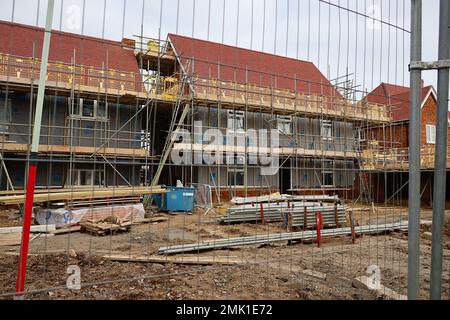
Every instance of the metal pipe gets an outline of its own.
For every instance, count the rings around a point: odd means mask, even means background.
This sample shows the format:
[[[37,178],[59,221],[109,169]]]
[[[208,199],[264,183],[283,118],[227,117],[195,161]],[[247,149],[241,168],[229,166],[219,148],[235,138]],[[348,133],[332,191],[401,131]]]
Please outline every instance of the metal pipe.
[[[263,244],[280,241],[316,239],[316,233],[315,229],[310,231],[304,231],[288,233],[280,233],[268,235],[250,236],[215,240],[183,245],[178,245],[158,248],[158,254],[168,254],[206,250],[248,245]],[[377,233],[395,230],[407,230],[408,222],[398,222],[396,223],[390,223],[371,225],[359,226],[354,228],[356,234],[364,234]],[[343,236],[352,234],[352,229],[348,227],[344,228],[322,230],[322,236]]]
[[[32,141],[31,146],[30,164],[28,168],[28,172],[27,187],[24,210],[22,238],[16,282],[16,292],[15,299],[24,300],[24,292],[26,272],[31,221],[34,193],[36,179],[37,165],[36,158],[37,158],[39,143],[41,127],[45,89],[51,33],[53,17],[54,0],[49,0],[48,3],[46,21],[42,51],[42,56],[38,91]]]
[[[409,184],[408,205],[409,211],[408,234],[408,299],[413,300],[418,299],[419,287],[420,253],[419,233],[420,225],[420,130],[421,116],[420,112],[421,98],[421,69],[410,70],[410,107],[409,130],[409,157],[410,161],[409,168]],[[411,0],[411,62],[421,60],[422,30],[422,0]]]
[[[443,239],[443,232],[446,188],[446,172],[448,129],[448,106],[449,84],[449,69],[438,69],[438,78],[436,136],[436,141],[434,183],[434,195],[432,226],[432,250],[431,254],[430,285],[430,300],[441,300],[442,282],[442,259],[443,249],[442,245]],[[439,47],[438,60],[449,60],[449,4],[448,0],[440,0],[440,7],[439,34]]]

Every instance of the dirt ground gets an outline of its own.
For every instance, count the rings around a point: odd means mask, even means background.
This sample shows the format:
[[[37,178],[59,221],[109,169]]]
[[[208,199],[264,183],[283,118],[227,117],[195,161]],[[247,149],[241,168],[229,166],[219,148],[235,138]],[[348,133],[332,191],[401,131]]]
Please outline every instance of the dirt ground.
[[[215,213],[205,214],[201,211],[186,215],[165,215],[169,221],[134,225],[130,232],[100,237],[78,232],[47,237],[38,237],[31,242],[26,287],[29,299],[387,299],[387,296],[354,285],[354,278],[366,274],[368,266],[375,265],[380,268],[381,284],[403,295],[407,293],[407,235],[400,232],[359,237],[353,245],[349,237],[338,237],[324,240],[320,248],[314,242],[296,243],[278,242],[270,245],[260,246],[254,245],[196,253],[203,257],[228,258],[241,264],[228,266],[214,264],[209,266],[109,261],[102,256],[109,253],[153,255],[163,246],[217,239],[286,232],[281,223],[220,225],[216,221],[217,216],[224,212],[225,208],[218,208]],[[11,299],[14,291],[19,246],[0,246],[0,299]],[[368,206],[354,213],[358,224],[377,223],[407,220],[407,208],[385,208]],[[425,232],[431,230],[426,227],[422,230],[421,249],[421,298],[428,299],[431,241]],[[450,223],[450,214],[446,212],[446,232],[444,244],[443,296],[449,298],[450,274],[450,242],[448,234]],[[81,290],[70,290],[65,287],[69,275],[66,268],[71,265],[78,265],[81,270]],[[16,219],[8,219],[12,212],[0,212],[0,223],[19,224]],[[304,270],[314,270],[326,275],[326,279],[308,274]],[[431,210],[423,210],[421,219],[431,221]]]

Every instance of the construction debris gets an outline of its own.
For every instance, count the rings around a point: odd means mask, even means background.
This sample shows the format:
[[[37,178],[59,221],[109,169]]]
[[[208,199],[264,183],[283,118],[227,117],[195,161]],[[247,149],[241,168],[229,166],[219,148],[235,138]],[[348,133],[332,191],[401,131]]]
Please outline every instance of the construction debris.
[[[400,294],[391,289],[386,287],[380,283],[373,284],[373,280],[365,276],[361,276],[356,278],[353,282],[353,285],[358,288],[368,289],[371,290],[375,290],[379,295],[384,296],[385,296],[390,299],[395,300],[407,300],[407,296],[405,295]]]
[[[99,220],[89,220],[81,223],[81,231],[89,233],[94,235],[101,236],[109,234],[114,234],[122,232],[126,232],[130,230],[132,224],[131,220],[123,218],[119,218],[112,216],[107,218]]]
[[[163,247],[159,248],[158,254],[171,254],[185,252],[192,252],[205,250],[220,249],[246,245],[268,244],[274,242],[284,241],[305,240],[316,239],[316,230],[309,230],[307,231],[280,233],[276,233],[268,235],[264,235],[221,239],[196,243]],[[399,230],[408,231],[408,224],[406,220],[401,222],[358,226],[354,228],[356,234],[375,234]],[[326,229],[321,232],[322,237],[330,237],[351,235],[352,231],[350,227],[343,228]]]

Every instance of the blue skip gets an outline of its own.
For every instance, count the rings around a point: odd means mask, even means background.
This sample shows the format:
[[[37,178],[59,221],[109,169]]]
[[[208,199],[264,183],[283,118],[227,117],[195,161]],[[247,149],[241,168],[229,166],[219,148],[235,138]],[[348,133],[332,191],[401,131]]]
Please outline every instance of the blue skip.
[[[158,207],[160,211],[171,212],[191,212],[194,207],[195,191],[195,187],[166,187],[167,193],[162,194],[156,194],[152,195],[153,199]]]

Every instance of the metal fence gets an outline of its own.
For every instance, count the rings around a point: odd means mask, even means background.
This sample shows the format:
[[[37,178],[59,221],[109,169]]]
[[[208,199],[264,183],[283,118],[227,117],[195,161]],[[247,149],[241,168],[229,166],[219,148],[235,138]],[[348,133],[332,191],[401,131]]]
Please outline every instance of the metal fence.
[[[437,1],[423,9],[421,0],[332,0],[251,0],[27,1],[2,1],[0,18],[0,299],[446,299],[450,295],[449,228],[448,150],[448,1]],[[422,34],[421,18],[441,22],[431,34]],[[439,43],[439,62],[422,62],[422,49],[427,58],[434,54],[431,44]],[[420,71],[438,68],[438,81],[428,74]]]

